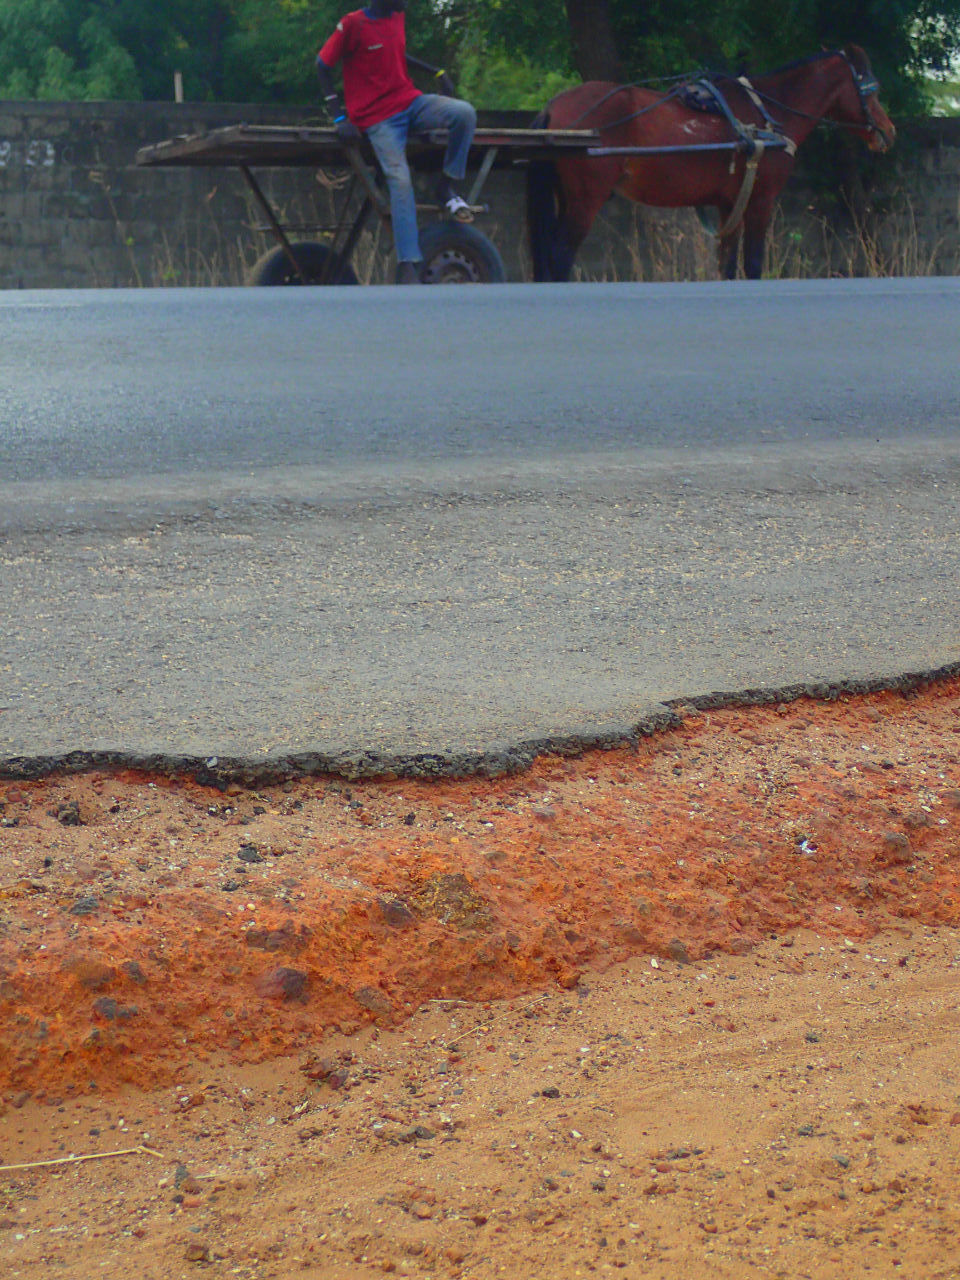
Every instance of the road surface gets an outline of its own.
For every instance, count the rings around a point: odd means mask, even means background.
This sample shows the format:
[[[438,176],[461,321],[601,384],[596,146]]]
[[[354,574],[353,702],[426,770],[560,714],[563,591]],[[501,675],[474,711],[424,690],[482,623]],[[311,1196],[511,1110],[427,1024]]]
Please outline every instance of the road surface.
[[[9,774],[108,760],[169,766],[215,760],[214,771],[335,768],[350,772],[510,767],[544,745],[612,740],[664,717],[666,704],[720,694],[883,682],[960,663],[960,381],[957,369],[958,279],[727,284],[11,293],[0,294],[0,765]]]

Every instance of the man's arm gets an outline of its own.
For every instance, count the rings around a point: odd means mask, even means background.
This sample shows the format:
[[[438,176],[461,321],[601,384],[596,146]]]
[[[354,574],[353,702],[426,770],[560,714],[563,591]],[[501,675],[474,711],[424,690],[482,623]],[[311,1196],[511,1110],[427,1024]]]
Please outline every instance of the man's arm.
[[[335,118],[343,114],[340,98],[335,86],[331,69],[323,61],[318,54],[316,62],[316,68],[325,107],[331,118]]]
[[[325,107],[333,122],[339,139],[345,146],[357,146],[361,139],[360,131],[347,117],[334,83],[332,70],[318,55],[316,63],[317,72]]]
[[[409,66],[432,74],[439,83],[439,91],[444,95],[450,97],[456,96],[453,83],[447,72],[407,53],[406,60]]]

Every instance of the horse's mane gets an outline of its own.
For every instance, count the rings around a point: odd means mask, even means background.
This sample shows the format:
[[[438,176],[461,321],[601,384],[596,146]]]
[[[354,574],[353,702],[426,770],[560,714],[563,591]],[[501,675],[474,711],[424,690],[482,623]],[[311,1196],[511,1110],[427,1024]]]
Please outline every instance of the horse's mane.
[[[672,97],[682,91],[683,87],[701,79],[705,79],[716,84],[725,83],[735,83],[748,74],[751,80],[768,80],[830,58],[845,58],[861,76],[872,76],[872,68],[867,54],[860,46],[851,44],[844,48],[824,49],[769,70],[748,72],[743,70],[739,73],[716,68],[702,67],[688,73],[620,84],[609,83],[609,92],[587,111],[594,109],[608,98],[626,90],[637,89],[646,90],[656,86],[671,86],[658,91],[665,97]],[[577,90],[562,90],[536,119],[548,119],[550,108],[555,100]]]
[[[845,48],[823,49],[809,55],[771,69],[745,72],[750,78],[759,77],[777,76],[832,57],[845,57],[855,65],[858,71],[870,73],[871,69],[868,57],[863,49],[856,45],[849,45]],[[734,72],[717,70],[707,74],[718,80],[734,80],[738,78]]]

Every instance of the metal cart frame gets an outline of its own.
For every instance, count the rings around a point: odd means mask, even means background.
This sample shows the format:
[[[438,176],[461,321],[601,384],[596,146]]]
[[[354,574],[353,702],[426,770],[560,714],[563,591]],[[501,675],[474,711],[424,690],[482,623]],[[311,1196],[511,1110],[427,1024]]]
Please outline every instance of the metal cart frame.
[[[278,247],[259,262],[252,284],[311,284],[356,283],[351,261],[362,232],[375,215],[389,228],[390,212],[385,184],[368,145],[344,147],[331,127],[235,125],[155,143],[137,151],[136,164],[142,167],[234,167],[240,171]],[[254,170],[290,167],[348,170],[350,176],[331,225],[315,228],[326,237],[321,241],[292,241],[256,176]],[[481,199],[491,170],[522,167],[538,159],[553,159],[564,153],[584,154],[600,140],[595,131],[498,128],[478,128],[471,149],[472,182],[466,199],[476,215],[489,211]],[[492,241],[474,226],[436,219],[420,231],[424,261],[420,278],[426,283],[496,283],[507,278],[501,257]],[[410,167],[420,173],[439,170],[446,133],[441,131],[408,140]],[[417,208],[436,215],[442,212],[438,206],[426,204]]]

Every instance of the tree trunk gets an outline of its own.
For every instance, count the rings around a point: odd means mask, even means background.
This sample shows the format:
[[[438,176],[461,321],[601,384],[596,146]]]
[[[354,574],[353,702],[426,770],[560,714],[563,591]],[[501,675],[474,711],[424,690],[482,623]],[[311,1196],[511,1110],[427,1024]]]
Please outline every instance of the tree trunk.
[[[617,48],[610,16],[608,0],[565,0],[575,67],[584,80],[605,80],[619,82],[623,81],[623,71]]]

